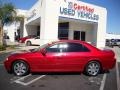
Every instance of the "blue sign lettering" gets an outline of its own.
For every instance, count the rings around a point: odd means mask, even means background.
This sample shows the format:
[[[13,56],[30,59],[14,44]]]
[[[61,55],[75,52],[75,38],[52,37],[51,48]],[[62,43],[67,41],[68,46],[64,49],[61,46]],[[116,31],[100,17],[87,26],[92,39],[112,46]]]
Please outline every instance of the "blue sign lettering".
[[[89,13],[83,11],[79,11],[78,13],[78,17],[89,19],[94,20],[98,20],[99,18],[99,16],[95,14]]]
[[[68,15],[73,16],[75,15],[75,10],[66,8],[61,8],[60,6],[60,13],[64,15]]]

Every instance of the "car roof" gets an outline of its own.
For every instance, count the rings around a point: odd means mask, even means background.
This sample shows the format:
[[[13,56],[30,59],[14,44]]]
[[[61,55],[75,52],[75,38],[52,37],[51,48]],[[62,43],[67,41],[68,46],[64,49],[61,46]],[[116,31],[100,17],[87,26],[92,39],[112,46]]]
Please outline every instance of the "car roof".
[[[61,43],[65,43],[63,42],[68,43],[66,42],[71,43],[79,43],[84,45],[91,49],[99,51],[101,50],[92,45],[84,41],[78,40],[57,40],[59,41],[54,41],[48,44],[52,45],[50,44]]]
[[[65,42],[78,43],[84,43],[86,41],[76,40],[60,40],[56,41],[51,42],[53,43],[64,42]]]

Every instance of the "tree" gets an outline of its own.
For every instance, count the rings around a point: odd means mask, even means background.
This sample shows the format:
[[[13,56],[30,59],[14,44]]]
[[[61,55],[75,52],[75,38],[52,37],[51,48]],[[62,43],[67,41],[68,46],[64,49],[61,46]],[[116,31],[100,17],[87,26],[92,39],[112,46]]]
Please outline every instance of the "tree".
[[[23,32],[24,26],[24,17],[25,19],[24,15],[18,15],[20,16],[16,16],[15,19],[15,23],[19,23],[19,25],[20,25],[18,29],[19,29],[19,34],[16,39],[18,40],[21,36],[20,31],[21,33],[21,29]]]
[[[15,21],[16,21],[17,17],[16,10],[13,4],[11,3],[3,3],[5,4],[0,3],[0,45],[3,45],[3,29],[4,25],[9,24]]]

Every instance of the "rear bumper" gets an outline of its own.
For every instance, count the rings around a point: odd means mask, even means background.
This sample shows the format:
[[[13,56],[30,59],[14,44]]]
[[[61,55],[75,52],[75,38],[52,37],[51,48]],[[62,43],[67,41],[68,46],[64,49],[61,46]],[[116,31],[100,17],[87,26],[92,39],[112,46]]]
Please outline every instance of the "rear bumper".
[[[103,66],[103,70],[109,70],[115,68],[116,64],[116,59],[114,58],[110,60],[108,60],[106,61]]]
[[[114,68],[116,65],[116,58],[114,58],[112,67],[110,68]]]

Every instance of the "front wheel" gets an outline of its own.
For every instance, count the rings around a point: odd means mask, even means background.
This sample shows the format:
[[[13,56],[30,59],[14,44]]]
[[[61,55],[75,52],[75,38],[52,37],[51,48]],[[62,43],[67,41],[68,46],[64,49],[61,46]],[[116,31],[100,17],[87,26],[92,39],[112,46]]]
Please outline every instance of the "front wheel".
[[[99,62],[95,61],[93,61],[89,62],[86,66],[85,71],[87,75],[94,76],[98,75],[100,71],[101,67]]]
[[[27,74],[28,74],[29,68],[28,64],[26,62],[22,61],[17,61],[13,63],[12,68],[13,73],[18,76],[23,76]]]

